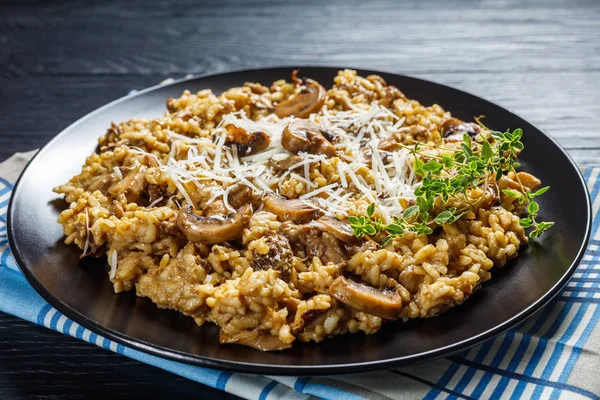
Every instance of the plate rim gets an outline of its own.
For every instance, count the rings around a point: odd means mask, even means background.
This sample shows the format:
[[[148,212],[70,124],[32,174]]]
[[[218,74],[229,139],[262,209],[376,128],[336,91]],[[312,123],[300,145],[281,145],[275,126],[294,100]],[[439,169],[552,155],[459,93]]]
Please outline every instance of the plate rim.
[[[71,123],[47,141],[29,161],[14,184],[7,210],[7,232],[10,250],[27,281],[42,298],[64,315],[88,329],[118,343],[136,350],[163,358],[188,364],[234,372],[304,376],[364,372],[392,368],[440,358],[468,349],[505,332],[528,318],[549,303],[569,281],[583,257],[590,241],[593,220],[590,193],[581,171],[566,150],[553,138],[528,120],[511,110],[485,98],[444,83],[404,74],[374,69],[305,64],[301,66],[295,65],[282,65],[235,69],[209,72],[177,79],[166,84],[160,83],[123,96],[97,108]],[[302,69],[307,68],[339,70],[347,68],[369,73],[394,75],[444,87],[469,95],[504,110],[528,123],[554,144],[566,158],[574,170],[585,193],[587,218],[584,238],[575,257],[563,275],[546,293],[520,312],[498,325],[479,334],[443,347],[421,353],[388,359],[341,364],[297,365],[259,364],[251,362],[225,360],[206,356],[196,355],[147,342],[106,327],[69,306],[59,298],[54,296],[35,276],[19,252],[13,228],[13,199],[18,196],[19,185],[34,160],[41,154],[49,149],[54,141],[72,127],[116,104],[158,89],[202,78],[238,73],[264,71],[278,72],[285,69]]]

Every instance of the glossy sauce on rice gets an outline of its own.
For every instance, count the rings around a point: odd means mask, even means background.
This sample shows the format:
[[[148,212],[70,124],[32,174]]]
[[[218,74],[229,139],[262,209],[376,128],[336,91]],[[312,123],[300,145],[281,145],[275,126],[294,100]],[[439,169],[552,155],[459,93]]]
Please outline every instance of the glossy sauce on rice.
[[[354,70],[342,70],[328,91],[319,83],[293,75],[291,82],[280,80],[268,87],[252,82],[215,96],[209,89],[168,100],[166,115],[152,120],[134,119],[112,125],[99,141],[98,151],[88,157],[81,173],[54,191],[64,195],[69,205],[59,216],[68,243],[81,247],[84,256],[107,257],[108,275],[116,292],[135,290],[136,295],[149,298],[159,307],[176,310],[190,316],[200,325],[208,321],[220,326],[222,343],[237,343],[263,350],[286,349],[295,341],[319,341],[337,334],[362,332],[375,333],[385,321],[432,317],[462,303],[490,277],[489,269],[517,256],[520,245],[528,241],[519,221],[525,207],[499,190],[470,189],[463,200],[478,205],[454,222],[434,225],[431,234],[401,233],[383,246],[377,235],[357,237],[347,220],[365,215],[373,203],[373,218],[388,223],[415,203],[415,192],[423,180],[414,170],[415,156],[407,147],[418,142],[426,145],[423,157],[433,159],[461,145],[443,127],[486,134],[486,128],[460,123],[438,105],[423,106],[377,76],[359,77]],[[533,190],[540,184],[532,175],[508,173],[495,183],[495,188],[523,189],[522,180]]]

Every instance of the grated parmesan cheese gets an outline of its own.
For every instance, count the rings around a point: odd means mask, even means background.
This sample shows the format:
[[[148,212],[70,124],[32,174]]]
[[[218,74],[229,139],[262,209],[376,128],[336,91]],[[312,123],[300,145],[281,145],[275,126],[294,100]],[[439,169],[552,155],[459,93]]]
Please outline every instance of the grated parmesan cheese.
[[[162,196],[158,198],[152,202],[148,205],[148,209],[149,208],[155,207],[154,206],[162,201],[164,197],[162,197]]]
[[[111,255],[109,264],[111,268],[109,273],[109,277],[111,280],[115,278],[117,267],[118,260],[117,249],[113,250]]]
[[[119,167],[115,166],[114,168],[113,166],[113,170],[115,174],[116,174],[119,179],[120,180],[124,179],[123,178],[122,172],[120,171]]]
[[[236,185],[245,185],[257,194],[280,193],[285,179],[294,179],[305,184],[310,191],[300,196],[303,201],[310,201],[329,214],[348,215],[348,211],[355,201],[365,198],[374,203],[387,221],[403,211],[399,199],[414,199],[414,189],[419,186],[407,150],[385,152],[378,149],[380,140],[391,137],[403,129],[404,119],[397,116],[390,110],[375,103],[369,106],[349,104],[350,110],[342,111],[328,110],[325,106],[318,114],[312,114],[309,118],[320,126],[323,131],[335,136],[335,145],[339,159],[335,168],[340,181],[319,188],[311,181],[310,174],[318,163],[327,162],[327,156],[319,154],[299,153],[301,160],[289,167],[287,171],[277,172],[269,164],[269,160],[282,161],[292,154],[281,146],[282,131],[295,117],[279,118],[273,114],[255,121],[247,117],[243,110],[225,115],[213,131],[214,139],[189,137],[169,131],[171,149],[166,163],[160,163],[157,156],[137,148],[133,151],[153,157],[176,187],[179,198],[196,207],[185,186],[191,183],[201,191],[208,191],[210,198],[206,204],[210,204],[221,197],[228,211],[235,211],[228,201],[229,194]],[[241,157],[237,145],[225,145],[228,124],[251,132],[262,131],[270,137],[270,147],[257,154]],[[368,184],[358,171],[369,170],[373,178],[373,184]],[[180,159],[183,146],[188,149],[186,159]],[[370,155],[364,152],[365,147],[369,149]],[[294,172],[299,167],[302,173]]]
[[[338,184],[337,183],[333,183],[322,187],[320,188],[300,196],[300,199],[305,200],[315,197],[319,194],[327,191],[328,190],[338,186]]]
[[[86,234],[86,238],[82,255],[81,257],[85,257],[87,255],[89,247],[90,233],[89,219],[88,208],[86,208],[85,211]]]

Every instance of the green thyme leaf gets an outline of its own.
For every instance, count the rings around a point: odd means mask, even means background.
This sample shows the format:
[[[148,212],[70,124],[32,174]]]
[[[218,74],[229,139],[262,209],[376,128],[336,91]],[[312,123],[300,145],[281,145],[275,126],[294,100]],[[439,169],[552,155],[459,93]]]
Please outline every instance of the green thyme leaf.
[[[403,232],[404,234],[404,229],[399,225],[395,224],[390,224],[385,227],[386,232],[390,234],[397,235],[401,235]]]
[[[550,186],[547,186],[540,189],[533,193],[533,196],[539,196],[547,192],[550,188]]]
[[[428,202],[426,198],[421,197],[417,197],[417,198],[416,202],[418,207],[421,212],[425,212],[429,207],[428,206]]]
[[[436,161],[431,161],[424,164],[422,169],[426,172],[438,172],[442,170],[443,169],[443,165],[440,163]]]
[[[365,225],[364,228],[364,230],[367,234],[372,235],[376,234],[377,232],[375,226],[371,225]]]
[[[493,151],[490,144],[486,139],[482,147],[481,155],[484,160],[486,160],[490,159],[493,155]]]
[[[415,159],[414,167],[415,173],[421,176],[425,176],[426,174],[423,168],[425,163],[420,159],[418,158]]]
[[[381,247],[387,247],[392,242],[395,237],[396,236],[387,236],[381,243]]]
[[[367,209],[367,215],[368,217],[372,217],[374,213],[375,205],[374,203],[373,203],[369,205]]]
[[[473,155],[473,151],[472,150],[467,144],[463,142],[461,145],[461,147],[466,155],[468,156],[472,156]]]
[[[454,160],[451,155],[445,154],[442,156],[442,160],[444,168],[449,169],[453,168],[454,166]]]
[[[532,226],[532,222],[531,218],[521,218],[519,222],[522,227],[527,228],[531,227]]]
[[[451,221],[452,220],[454,216],[452,212],[447,210],[439,214],[438,214],[434,220],[438,225],[441,225]]]
[[[503,174],[503,173],[502,169],[498,169],[496,173],[495,180],[496,178],[496,181],[500,180]]]
[[[518,128],[514,130],[512,135],[514,140],[516,141],[521,139],[523,135],[523,132],[521,128]]]
[[[490,134],[492,137],[493,138],[497,140],[501,140],[503,137],[504,136],[502,132],[496,131],[491,131]]]
[[[472,146],[472,142],[470,136],[468,134],[464,134],[463,136],[463,140],[467,147],[468,146],[470,149]]]
[[[415,205],[413,205],[405,210],[403,214],[403,218],[405,219],[409,219],[419,213],[419,207]]]
[[[502,189],[502,192],[507,195],[516,198],[518,198],[523,195],[519,192],[515,190],[509,189]]]
[[[539,210],[539,205],[537,202],[533,201],[531,201],[528,205],[527,210],[529,214],[532,214],[537,215],[537,214]]]
[[[428,235],[434,232],[433,231],[429,226],[428,226],[423,224],[421,225],[416,226],[416,228],[415,232],[420,235]]]

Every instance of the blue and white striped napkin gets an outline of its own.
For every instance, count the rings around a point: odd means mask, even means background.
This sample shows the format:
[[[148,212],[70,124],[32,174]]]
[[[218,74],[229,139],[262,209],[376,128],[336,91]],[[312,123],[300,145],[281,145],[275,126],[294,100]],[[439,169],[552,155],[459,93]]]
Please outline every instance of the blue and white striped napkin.
[[[8,248],[6,228],[6,214],[9,197],[14,182],[32,154],[17,154],[0,165],[0,310],[129,357],[204,384],[245,398],[262,400],[323,398],[330,399],[434,399],[449,398],[476,399],[480,398],[509,399],[600,399],[600,290],[600,219],[598,212],[600,205],[600,168],[588,169],[584,176],[591,193],[595,218],[590,245],[582,262],[565,289],[547,306],[520,326],[481,345],[453,356],[405,368],[354,375],[307,378],[256,375],[226,372],[184,364],[163,359],[128,348],[95,334],[67,318],[43,300],[29,285],[19,270]]]

